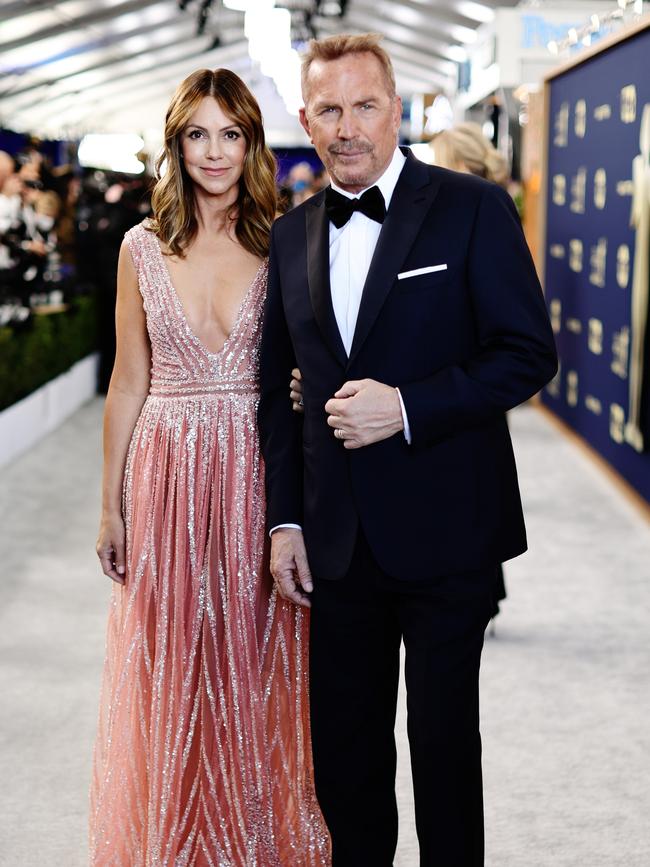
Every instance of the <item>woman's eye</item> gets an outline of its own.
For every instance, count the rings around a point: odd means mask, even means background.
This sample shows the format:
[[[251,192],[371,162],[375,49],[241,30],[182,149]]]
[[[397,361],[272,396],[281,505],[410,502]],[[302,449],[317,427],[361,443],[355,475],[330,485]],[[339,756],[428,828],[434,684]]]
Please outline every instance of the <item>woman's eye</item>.
[[[202,133],[200,130],[191,130],[189,134],[189,138],[192,139],[196,139],[200,137],[201,137]]]
[[[226,133],[226,138],[227,138],[232,141],[234,141],[240,138],[240,134],[236,131],[231,130]]]

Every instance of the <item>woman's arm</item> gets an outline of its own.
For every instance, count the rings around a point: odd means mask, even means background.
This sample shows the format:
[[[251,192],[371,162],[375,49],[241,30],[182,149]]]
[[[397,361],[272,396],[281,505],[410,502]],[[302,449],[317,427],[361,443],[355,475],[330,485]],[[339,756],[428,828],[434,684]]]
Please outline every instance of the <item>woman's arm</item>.
[[[96,549],[104,574],[122,585],[125,579],[125,531],[121,505],[124,472],[127,453],[132,433],[149,390],[151,354],[142,299],[139,291],[136,271],[125,241],[119,254],[117,286],[116,323],[116,356],[105,405],[104,424],[104,466],[102,496],[102,516]]]

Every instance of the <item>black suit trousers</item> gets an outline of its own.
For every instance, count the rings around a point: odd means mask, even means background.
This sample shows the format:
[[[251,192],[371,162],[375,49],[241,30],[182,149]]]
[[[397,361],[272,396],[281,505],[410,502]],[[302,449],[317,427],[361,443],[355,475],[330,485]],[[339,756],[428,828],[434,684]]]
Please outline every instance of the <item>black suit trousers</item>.
[[[365,538],[360,533],[348,574],[339,581],[317,580],[312,599],[310,650],[311,711],[316,792],[333,841],[333,867],[391,867],[397,843],[397,811],[395,793],[396,750],[394,734],[401,642],[405,645],[409,738],[421,867],[481,867],[483,863],[483,813],[478,694],[478,677],[484,631],[492,612],[495,568],[423,581],[399,581],[383,572],[374,559]]]

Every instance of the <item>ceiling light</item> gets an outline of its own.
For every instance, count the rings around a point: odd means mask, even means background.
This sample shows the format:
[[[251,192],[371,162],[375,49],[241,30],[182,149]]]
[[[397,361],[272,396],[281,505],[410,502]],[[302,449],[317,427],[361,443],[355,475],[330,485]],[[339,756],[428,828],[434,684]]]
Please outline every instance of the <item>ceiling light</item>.
[[[224,5],[225,7],[235,11],[246,12],[253,9],[256,4],[256,0],[223,0]]]
[[[83,137],[78,147],[78,159],[81,166],[131,174],[141,174],[146,166],[136,157],[145,144],[140,136],[133,134],[90,134]]]
[[[476,21],[480,23],[487,23],[493,21],[495,16],[494,9],[481,3],[473,2],[464,0],[453,4],[454,9],[460,14],[465,17]]]
[[[478,34],[476,29],[474,29],[458,25],[453,25],[449,30],[451,37],[459,42],[467,44],[472,44],[476,42],[478,38]]]
[[[467,52],[462,46],[458,45],[452,45],[447,49],[446,54],[450,59],[455,61],[459,63],[464,63],[468,58]]]

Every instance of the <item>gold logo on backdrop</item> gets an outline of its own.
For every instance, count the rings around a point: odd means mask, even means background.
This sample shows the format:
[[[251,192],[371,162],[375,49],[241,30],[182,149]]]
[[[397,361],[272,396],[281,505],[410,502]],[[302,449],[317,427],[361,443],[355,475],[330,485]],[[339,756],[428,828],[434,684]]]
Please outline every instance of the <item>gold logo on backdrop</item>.
[[[605,209],[607,189],[607,180],[606,171],[604,168],[600,168],[595,172],[594,181],[594,203],[596,208],[601,209]]]
[[[611,370],[620,378],[624,380],[628,377],[628,362],[630,338],[630,331],[629,326],[625,326],[619,330],[614,332],[612,340],[612,357]]]
[[[558,334],[561,330],[561,319],[562,303],[560,299],[553,299],[550,303],[549,307],[550,317],[553,333]]]
[[[559,259],[564,259],[566,255],[566,250],[563,244],[553,244],[550,248],[550,254],[552,258]]]
[[[620,100],[620,114],[622,123],[634,123],[636,119],[637,107],[637,94],[635,85],[629,85],[621,89]]]
[[[625,442],[632,446],[635,451],[639,452],[643,452],[643,433],[632,421],[628,421],[625,427]]]
[[[553,203],[559,206],[563,206],[566,202],[566,192],[567,186],[566,181],[566,177],[561,174],[553,176]]]
[[[571,270],[577,273],[581,272],[583,268],[583,242],[579,239],[571,239],[569,243],[569,249],[570,253],[569,262],[569,266]]]
[[[629,283],[630,271],[630,250],[629,246],[625,244],[621,244],[618,249],[617,254],[617,266],[616,273],[618,285],[623,289],[627,288]]]
[[[603,121],[609,119],[612,115],[612,109],[611,105],[607,104],[603,104],[594,108],[594,117],[596,121]]]
[[[574,125],[574,131],[577,138],[584,138],[586,133],[587,111],[586,101],[583,99],[577,101],[575,108]]]
[[[592,284],[601,288],[605,286],[606,272],[607,242],[607,238],[600,238],[597,244],[591,248],[591,254],[590,258],[591,270],[589,280]]]
[[[617,182],[616,189],[617,194],[622,197],[627,196],[632,196],[634,193],[634,181],[630,179]]]
[[[554,144],[559,147],[566,147],[568,143],[569,120],[570,108],[569,102],[563,102],[555,118],[555,127]]]
[[[588,345],[590,350],[593,354],[600,355],[603,351],[603,324],[601,320],[594,318],[589,318],[589,324]]]
[[[579,335],[581,334],[583,329],[582,322],[577,318],[573,317],[569,317],[566,321],[566,327],[568,331],[574,334]]]
[[[578,405],[578,385],[579,379],[577,371],[571,371],[567,372],[567,402],[569,406],[574,407]]]
[[[644,448],[644,439],[642,431],[632,421],[628,421],[625,426],[625,441],[635,449],[639,453],[643,452]]]
[[[573,178],[571,186],[571,201],[570,208],[573,213],[585,213],[586,188],[587,180],[587,168],[581,167]]]
[[[624,443],[624,434],[625,414],[623,409],[624,408],[617,404],[613,403],[610,406],[610,436],[613,441],[619,444]]]
[[[587,395],[585,399],[585,405],[587,409],[591,412],[596,415],[602,415],[602,405],[601,401],[592,395]]]

